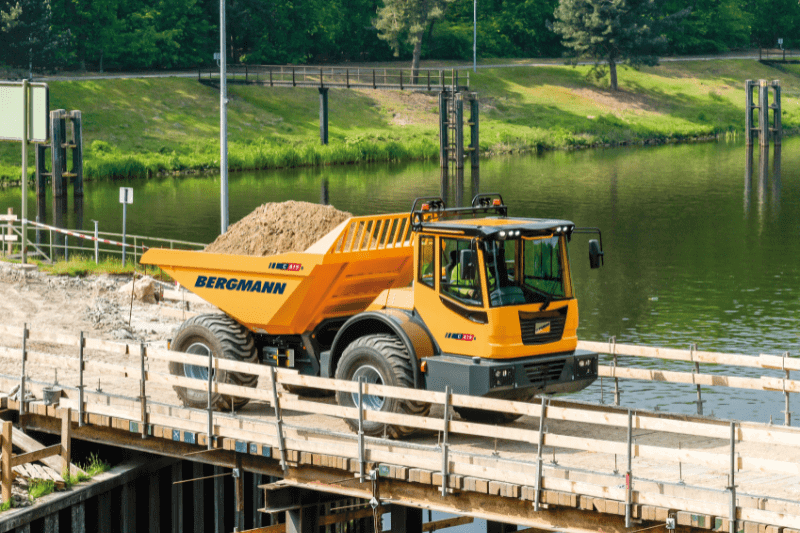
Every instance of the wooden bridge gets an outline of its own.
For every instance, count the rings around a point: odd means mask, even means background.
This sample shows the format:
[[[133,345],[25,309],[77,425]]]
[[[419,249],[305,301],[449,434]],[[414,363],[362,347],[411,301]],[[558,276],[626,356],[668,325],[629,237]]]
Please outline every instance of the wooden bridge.
[[[63,432],[63,418],[71,419],[71,437],[283,478],[265,487],[265,512],[286,514],[286,522],[252,531],[314,531],[338,518],[316,516],[298,495],[311,491],[374,502],[359,508],[359,516],[379,515],[392,509],[392,531],[422,531],[420,525],[398,510],[429,509],[492,521],[492,531],[513,531],[496,524],[524,525],[537,531],[624,533],[662,527],[673,517],[679,532],[712,531],[755,533],[800,533],[800,430],[789,426],[721,420],[543,398],[532,404],[364,384],[305,376],[292,371],[180,353],[138,344],[126,344],[6,326],[0,327],[1,391],[19,386],[17,399],[1,396],[2,407],[17,411],[22,427],[58,434]],[[752,356],[629,346],[610,343],[584,343],[584,347],[611,354],[613,365],[599,367],[605,380],[633,379],[776,391],[789,405],[789,395],[800,391],[800,381],[791,380],[789,372],[800,370],[800,360],[781,356]],[[429,416],[419,417],[340,407],[327,398],[312,399],[287,392],[287,386],[414,399],[434,404]],[[252,399],[245,409],[232,413],[183,408],[171,388],[175,385]],[[172,376],[167,369],[171,361],[259,375],[259,386],[254,389]],[[412,438],[398,441],[355,434],[344,423],[347,418],[406,425],[421,430]],[[524,415],[508,426],[483,425],[451,417],[452,406],[471,407]],[[692,371],[652,370],[620,366],[641,357],[686,361]],[[701,371],[701,364],[744,366],[764,375],[751,378]],[[36,398],[53,394],[56,367],[60,404],[18,400],[31,391]],[[244,489],[238,482],[235,509],[239,512]]]

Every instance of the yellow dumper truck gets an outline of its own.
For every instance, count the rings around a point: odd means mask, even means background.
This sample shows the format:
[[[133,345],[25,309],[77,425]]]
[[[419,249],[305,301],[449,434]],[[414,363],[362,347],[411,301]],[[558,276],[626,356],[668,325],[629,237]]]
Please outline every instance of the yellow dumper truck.
[[[305,251],[265,257],[238,256],[151,248],[142,258],[142,263],[158,265],[178,282],[226,313],[192,317],[179,328],[171,343],[172,350],[296,369],[303,374],[438,391],[449,387],[455,393],[527,401],[536,393],[574,392],[583,389],[597,378],[598,354],[577,349],[578,308],[570,273],[568,243],[574,233],[601,233],[595,228],[578,229],[569,221],[510,217],[500,194],[478,194],[469,207],[447,208],[441,198],[418,198],[409,213],[350,218]],[[364,404],[371,409],[410,414],[427,414],[428,404],[365,395]],[[207,380],[207,368],[174,362],[170,369],[173,374]],[[175,387],[187,406],[206,407],[207,392]],[[214,379],[239,385],[256,386],[256,376],[221,371]],[[405,428],[367,422],[364,431],[370,435],[401,436]],[[593,269],[603,262],[602,241],[590,240],[589,257]],[[488,417],[485,411],[458,407],[457,412],[465,419],[480,420]],[[220,396],[215,400],[220,408],[243,406],[244,399]],[[338,393],[337,402],[352,407],[357,401],[350,393]]]

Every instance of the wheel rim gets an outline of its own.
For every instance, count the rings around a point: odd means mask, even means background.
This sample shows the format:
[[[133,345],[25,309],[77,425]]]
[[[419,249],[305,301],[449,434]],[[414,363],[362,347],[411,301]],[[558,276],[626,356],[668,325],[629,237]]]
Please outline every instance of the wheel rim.
[[[203,366],[184,364],[184,372],[185,376],[194,379],[203,380],[208,381],[208,367]],[[212,350],[205,344],[201,342],[197,342],[190,345],[185,351],[185,353],[193,354],[208,357]]]
[[[385,384],[383,377],[379,371],[374,367],[366,365],[358,368],[352,377],[352,381],[357,381],[362,380],[366,383],[382,385]],[[362,397],[363,404],[367,409],[379,411],[383,407],[385,400],[382,396],[364,394]],[[352,393],[353,404],[358,407],[358,393]]]

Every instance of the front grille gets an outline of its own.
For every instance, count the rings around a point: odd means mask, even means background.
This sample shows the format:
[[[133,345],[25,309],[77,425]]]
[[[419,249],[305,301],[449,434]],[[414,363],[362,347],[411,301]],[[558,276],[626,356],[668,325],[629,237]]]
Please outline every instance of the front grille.
[[[528,381],[534,383],[543,382],[547,383],[559,381],[566,361],[562,359],[562,360],[555,361],[544,363],[538,363],[534,362],[525,364],[524,367]]]
[[[533,313],[519,312],[522,341],[524,345],[537,345],[555,342],[561,339],[565,325],[568,305],[556,310],[537,313]]]

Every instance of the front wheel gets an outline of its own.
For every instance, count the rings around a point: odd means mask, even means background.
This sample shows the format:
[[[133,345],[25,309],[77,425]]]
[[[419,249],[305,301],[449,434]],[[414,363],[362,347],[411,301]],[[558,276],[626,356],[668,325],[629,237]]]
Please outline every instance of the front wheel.
[[[177,331],[171,345],[171,350],[207,357],[210,353],[216,358],[252,363],[259,363],[252,334],[243,326],[228,316],[219,314],[207,314],[193,317],[184,322]],[[174,389],[185,406],[195,408],[207,408],[208,390],[197,390],[175,385]],[[225,383],[255,388],[259,376],[222,370],[218,370],[213,377],[214,382]],[[177,376],[183,376],[204,381],[208,381],[208,367],[173,362],[169,362],[170,373]],[[212,397],[212,408],[224,410],[238,409],[248,403],[250,399],[223,395],[214,393]]]
[[[394,335],[384,334],[376,334],[362,337],[351,343],[344,351],[336,371],[336,379],[355,381],[361,379],[368,383],[414,389],[413,369],[411,357],[402,341]],[[430,410],[430,403],[370,395],[363,395],[362,401],[365,408],[378,411],[421,416],[426,416]],[[381,437],[384,433],[391,438],[399,438],[413,433],[417,429],[371,421],[364,421],[363,428],[365,435]],[[358,393],[336,391],[337,404],[346,407],[358,407]],[[347,423],[353,431],[358,431],[358,420],[347,419]]]

